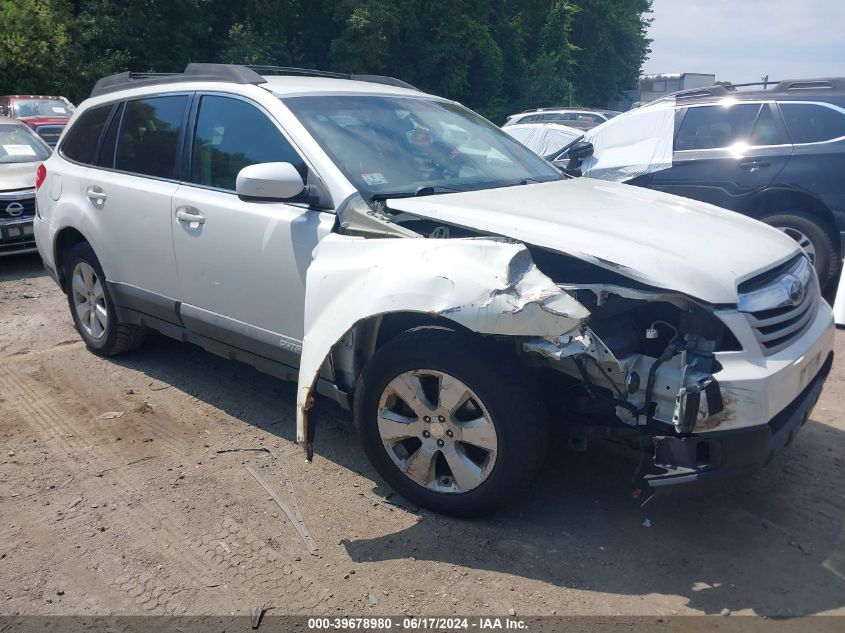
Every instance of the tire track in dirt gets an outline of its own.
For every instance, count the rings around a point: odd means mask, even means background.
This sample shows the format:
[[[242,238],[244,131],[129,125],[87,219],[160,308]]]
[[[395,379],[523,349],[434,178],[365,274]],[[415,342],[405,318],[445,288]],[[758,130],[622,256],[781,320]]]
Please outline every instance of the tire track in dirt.
[[[236,594],[236,603],[250,605],[259,597],[267,603],[283,599],[286,612],[312,609],[327,601],[327,592],[318,590],[314,581],[281,560],[277,554],[261,542],[244,527],[229,519],[215,532],[200,533],[193,529],[179,526],[165,515],[173,507],[145,499],[144,491],[118,467],[99,482],[89,476],[77,485],[86,495],[102,498],[104,488],[113,503],[115,499],[134,499],[132,512],[121,512],[116,522],[124,533],[134,530],[142,530],[155,535],[156,550],[167,559],[155,572],[136,570],[122,573],[106,583],[127,597],[131,604],[152,613],[185,613],[204,589],[217,578],[225,574],[229,590]],[[0,375],[0,391],[10,394],[24,414],[25,421],[54,448],[71,455],[82,455],[90,468],[88,472],[98,472],[113,467],[97,437],[49,398],[46,387],[12,374]],[[184,453],[189,447],[188,442],[172,440],[159,442],[177,453]],[[219,540],[231,537],[248,547],[226,552]],[[145,426],[152,433],[163,440],[165,431],[160,424]],[[101,552],[82,547],[78,553],[82,557],[95,556]],[[49,377],[43,374],[37,378],[42,381]],[[186,586],[185,575],[193,587]]]

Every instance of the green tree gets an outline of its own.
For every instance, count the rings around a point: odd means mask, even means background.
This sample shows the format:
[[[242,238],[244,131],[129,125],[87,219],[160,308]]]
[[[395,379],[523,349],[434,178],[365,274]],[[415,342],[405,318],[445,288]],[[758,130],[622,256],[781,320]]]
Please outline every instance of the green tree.
[[[79,58],[79,48],[71,36],[73,19],[70,5],[63,0],[3,0],[0,4],[0,94],[19,93],[68,93],[72,85],[73,70]]]
[[[88,0],[1,0],[0,13],[0,83],[4,91],[59,92],[77,101],[85,97],[98,77],[125,70],[166,72],[182,70],[189,61],[290,65],[355,73],[394,75],[427,91],[463,102],[498,122],[515,110],[561,103],[604,105],[621,90],[633,86],[649,47],[646,32],[651,0],[375,0]]]
[[[570,0],[578,9],[572,25],[572,43],[577,46],[572,77],[577,101],[585,105],[598,106],[605,105],[626,89],[635,87],[642,65],[650,51],[649,47],[650,41],[646,36],[650,21],[651,0]]]

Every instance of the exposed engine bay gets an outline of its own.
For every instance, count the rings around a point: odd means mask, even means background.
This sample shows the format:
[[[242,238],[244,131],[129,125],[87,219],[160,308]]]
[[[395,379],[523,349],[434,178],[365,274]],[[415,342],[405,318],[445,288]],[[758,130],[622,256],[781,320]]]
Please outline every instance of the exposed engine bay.
[[[654,289],[623,275],[577,258],[529,246],[531,258],[539,270],[590,312],[576,331],[519,340],[518,353],[528,366],[545,368],[565,375],[579,384],[591,400],[610,406],[615,421],[632,428],[651,428],[657,433],[688,434],[697,429],[715,427],[724,406],[718,382],[714,376],[720,368],[714,357],[714,351],[737,349],[738,344],[730,332],[708,307],[681,294]],[[340,215],[342,231],[365,236],[423,237],[430,239],[487,237],[475,231],[393,211],[377,200],[370,209],[360,198]],[[571,411],[578,398],[559,404]]]

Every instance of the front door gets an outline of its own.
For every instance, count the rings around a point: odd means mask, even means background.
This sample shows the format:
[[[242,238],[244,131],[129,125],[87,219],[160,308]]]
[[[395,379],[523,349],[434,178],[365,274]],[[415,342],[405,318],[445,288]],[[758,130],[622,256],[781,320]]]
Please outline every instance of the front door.
[[[241,200],[235,193],[236,174],[247,165],[268,162],[290,162],[305,176],[308,167],[269,115],[255,104],[237,97],[208,94],[199,96],[188,155],[188,175],[173,197],[171,216],[182,306],[180,313],[185,326],[200,334],[292,366],[298,366],[303,332],[305,281],[312,251],[318,241],[330,233],[335,221],[335,214],[310,209],[305,205]]]

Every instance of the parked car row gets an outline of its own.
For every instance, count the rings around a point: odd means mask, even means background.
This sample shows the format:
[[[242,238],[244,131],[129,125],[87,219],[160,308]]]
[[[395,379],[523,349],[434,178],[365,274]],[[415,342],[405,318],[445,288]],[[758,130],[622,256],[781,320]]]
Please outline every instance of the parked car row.
[[[586,132],[582,137],[552,150],[536,135],[527,140],[530,146],[551,161],[558,161],[569,173],[640,186],[707,202],[753,217],[780,229],[800,244],[812,261],[823,289],[832,285],[839,275],[845,240],[845,94],[845,78],[783,81],[768,90],[738,91],[719,86],[679,93],[626,113]]]
[[[689,199],[591,178],[570,178],[492,124],[455,102],[424,93],[394,78],[193,63],[176,75],[124,74],[103,78],[74,115],[56,151],[38,168],[35,237],[44,265],[66,294],[73,323],[90,351],[105,357],[130,352],[152,329],[297,382],[297,438],[312,456],[317,420],[316,393],[330,397],[353,412],[366,453],[382,477],[409,500],[444,513],[477,514],[518,498],[537,475],[548,450],[550,425],[559,426],[579,446],[608,437],[640,457],[634,480],[652,490],[719,481],[762,467],[805,423],[832,365],[833,323],[809,259],[793,239],[752,219]]]

